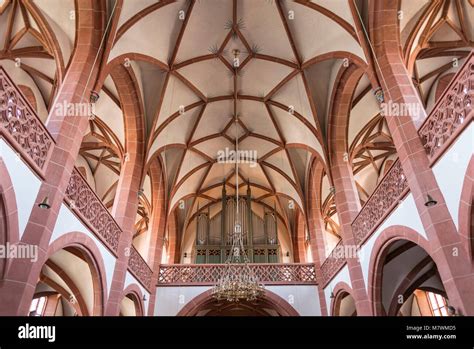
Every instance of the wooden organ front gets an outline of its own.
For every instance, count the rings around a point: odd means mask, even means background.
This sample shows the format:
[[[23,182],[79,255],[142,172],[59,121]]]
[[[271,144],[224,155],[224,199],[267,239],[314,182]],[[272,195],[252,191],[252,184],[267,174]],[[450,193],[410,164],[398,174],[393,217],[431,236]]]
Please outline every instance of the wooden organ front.
[[[196,222],[196,236],[195,245],[193,251],[195,264],[224,263],[229,255],[232,244],[232,234],[234,230],[235,217],[236,213],[236,196],[227,196],[224,184],[222,192],[221,211],[213,217],[210,217],[210,211],[197,213]],[[277,219],[275,209],[264,211],[263,219],[252,211],[251,196],[251,189],[248,187],[246,196],[239,197],[239,213],[242,229],[244,248],[251,263],[279,263],[279,252],[280,254],[277,230]]]

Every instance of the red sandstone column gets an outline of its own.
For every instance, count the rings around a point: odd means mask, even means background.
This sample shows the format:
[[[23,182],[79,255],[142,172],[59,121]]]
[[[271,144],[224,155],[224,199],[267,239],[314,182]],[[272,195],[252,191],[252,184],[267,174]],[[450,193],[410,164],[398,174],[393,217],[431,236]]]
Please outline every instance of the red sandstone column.
[[[314,228],[312,230],[310,227],[310,244],[313,260],[315,266],[316,274],[316,279],[318,283],[318,293],[320,305],[321,313],[322,316],[328,316],[329,314],[323,287],[323,280],[321,270],[320,254],[324,249],[324,243],[322,240],[322,236],[323,232],[321,228],[321,222],[316,218],[308,218],[309,226]]]
[[[158,237],[161,236],[161,239],[164,239],[165,234],[166,216],[165,189],[162,172],[158,159],[154,159],[150,167],[152,187],[153,210],[151,219],[150,230],[152,233],[148,250],[148,262],[152,267],[154,264],[156,252],[156,245]],[[161,263],[161,255],[159,261]]]
[[[386,104],[390,101],[401,106],[408,106],[419,109],[419,115],[386,115],[386,119],[405,174],[419,214],[430,243],[432,257],[438,261],[437,266],[451,305],[466,315],[474,315],[474,298],[472,297],[474,278],[469,257],[463,248],[461,240],[446,205],[445,200],[430,166],[430,162],[419,137],[417,129],[426,117],[426,112],[403,62],[401,55],[397,14],[398,8],[397,1],[373,1],[373,10],[372,39],[374,43],[377,61],[379,66],[378,72],[383,89]],[[431,208],[425,206],[427,193],[439,203]]]
[[[181,260],[181,256],[182,252],[180,249],[180,244],[178,230],[177,225],[178,227],[176,215],[173,211],[170,215],[167,221],[167,227],[169,234],[169,264],[179,264]]]
[[[161,263],[163,243],[164,239],[163,238],[163,233],[158,233],[156,239],[154,256],[154,260],[151,265],[153,270],[152,281],[152,292],[150,296],[150,299],[148,307],[148,316],[154,316],[154,311],[156,300],[156,285],[158,281],[159,271],[159,267]],[[159,225],[160,231],[164,231],[165,219],[162,219]]]
[[[76,4],[77,14],[77,39],[75,51],[71,59],[70,65],[48,119],[47,127],[56,141],[52,156],[45,169],[45,179],[41,186],[35,203],[41,202],[45,197],[49,198],[51,208],[48,210],[40,209],[36,204],[33,208],[22,238],[20,243],[38,246],[38,261],[34,264],[28,259],[15,259],[6,273],[4,279],[0,283],[0,315],[28,315],[29,308],[41,270],[46,258],[46,254],[52,233],[64,195],[82,140],[83,135],[87,128],[89,115],[66,116],[55,107],[56,104],[83,103],[89,103],[90,93],[97,74],[97,69],[92,69],[104,30],[105,3],[101,1],[87,0],[77,0]]]
[[[305,234],[305,222],[304,215],[299,211],[297,212],[295,234],[293,243],[294,249],[294,263],[306,263]]]
[[[166,223],[165,191],[161,168],[157,159],[155,159],[150,167],[153,195],[153,210],[150,228],[152,233],[152,238],[151,236],[148,257],[149,255],[148,262],[150,266],[152,266],[153,273],[152,278],[152,291],[147,312],[148,316],[153,316],[156,299],[156,286],[159,274],[159,267],[161,263]]]
[[[322,316],[328,316],[329,313],[323,288],[323,279],[321,270],[321,266],[325,258],[325,250],[323,236],[324,227],[320,209],[321,209],[321,201],[318,195],[320,195],[319,189],[322,178],[323,166],[320,162],[313,164],[310,172],[308,193],[308,214],[307,218],[308,222],[308,229],[310,236],[310,244],[313,261],[316,271],[316,279],[318,283],[318,291],[321,313]]]
[[[113,69],[112,76],[116,85],[125,119],[126,141],[126,154],[123,161],[112,213],[116,221],[122,229],[117,252],[118,256],[115,267],[105,313],[108,316],[118,316],[121,299],[123,292],[133,236],[135,232],[135,223],[138,206],[138,193],[140,189],[144,159],[144,128],[142,106],[136,82],[132,74],[125,67],[118,65]]]
[[[342,241],[345,246],[356,246],[356,244],[351,225],[361,208],[350,162],[348,160],[348,152],[346,132],[351,106],[353,93],[361,75],[362,71],[351,64],[349,68],[341,70],[338,76],[337,86],[333,94],[333,105],[331,114],[329,127],[331,144],[331,153],[330,157],[331,167],[332,181],[335,188],[335,201],[340,224]],[[347,263],[356,305],[357,314],[361,316],[368,315],[372,315],[368,294],[364,280],[360,263],[356,256],[346,256]]]

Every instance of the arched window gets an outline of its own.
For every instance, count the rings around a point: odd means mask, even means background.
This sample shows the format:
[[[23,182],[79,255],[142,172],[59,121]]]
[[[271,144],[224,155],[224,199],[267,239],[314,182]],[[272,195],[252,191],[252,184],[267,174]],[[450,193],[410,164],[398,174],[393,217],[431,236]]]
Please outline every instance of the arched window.
[[[29,316],[43,316],[45,308],[46,308],[47,299],[46,295],[42,297],[34,298],[31,303],[29,312]]]
[[[430,292],[425,292],[433,315],[436,316],[448,316],[447,303],[446,299],[441,295],[436,293]]]

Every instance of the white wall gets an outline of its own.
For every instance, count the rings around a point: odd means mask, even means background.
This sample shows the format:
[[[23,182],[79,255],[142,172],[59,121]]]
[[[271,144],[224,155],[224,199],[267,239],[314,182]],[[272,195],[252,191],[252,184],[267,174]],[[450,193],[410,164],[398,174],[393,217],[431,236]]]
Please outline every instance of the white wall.
[[[473,154],[474,146],[474,123],[471,123],[444,154],[433,167],[433,171],[436,177],[436,179],[445,199],[448,209],[457,228],[459,228],[458,216],[460,199],[465,175],[470,159]]]
[[[350,278],[349,271],[347,263],[339,272],[329,283],[324,290],[324,294],[328,311],[329,314],[331,310],[330,308],[331,304],[331,293],[339,282],[345,282],[348,286],[352,288],[352,284]]]
[[[302,316],[321,316],[318,291],[317,286],[313,285],[270,285],[264,287],[268,290],[276,294],[285,300]],[[211,289],[211,286],[199,286],[191,287],[157,287],[156,291],[155,316],[174,316],[178,314],[181,309],[195,297]]]
[[[150,294],[140,283],[129,271],[127,271],[126,276],[124,289],[133,284],[137,285],[141,291],[143,296],[144,294],[146,297],[146,301],[143,302],[144,306],[144,314],[147,315],[149,302],[150,298]]]
[[[113,276],[115,266],[116,258],[89,229],[84,226],[80,220],[73,214],[65,204],[62,204],[59,213],[58,218],[51,237],[50,244],[63,235],[72,232],[80,232],[85,234],[91,238],[100,251],[104,264],[106,277],[107,289],[107,294],[109,293],[111,281]]]
[[[156,287],[156,295],[154,315],[157,316],[173,316],[177,315],[182,308],[190,301],[197,296],[211,288],[210,286],[199,286],[195,287]]]
[[[446,202],[448,209],[457,228],[458,228],[458,214],[462,188],[468,164],[473,153],[474,145],[474,125],[472,122],[458,138],[450,148],[443,156],[433,167],[433,171],[435,175]],[[372,250],[376,240],[384,230],[393,225],[404,225],[416,231],[426,239],[427,238],[411,192],[392,213],[387,218],[364,244],[360,250],[360,260],[364,278],[364,282],[367,288],[368,282],[369,266]],[[327,286],[324,292],[330,291]],[[334,285],[338,282],[330,282]]]
[[[27,165],[23,162],[21,157],[16,155],[17,153],[0,137],[0,157],[4,162],[10,176],[15,193],[18,212],[19,234],[19,238],[21,239],[25,229],[40,188],[41,181]]]
[[[302,316],[320,316],[321,314],[320,306],[318,289],[316,285],[270,285],[265,287],[265,288],[281,297],[285,300]]]
[[[426,239],[427,238],[412,195],[410,192],[406,197],[387,218],[364,244],[361,248],[359,257],[364,278],[364,282],[367,289],[368,283],[369,265],[373,247],[377,239],[383,231],[391,226],[398,225],[402,225],[413,229]]]

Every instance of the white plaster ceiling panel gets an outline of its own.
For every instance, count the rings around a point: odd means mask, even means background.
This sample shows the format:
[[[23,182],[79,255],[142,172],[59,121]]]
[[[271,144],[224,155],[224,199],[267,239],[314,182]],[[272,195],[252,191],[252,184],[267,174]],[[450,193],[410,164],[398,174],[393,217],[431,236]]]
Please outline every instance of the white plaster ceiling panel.
[[[94,109],[95,115],[99,116],[101,120],[105,122],[105,123],[113,132],[117,136],[123,146],[125,143],[125,139],[124,122],[122,110],[112,100],[103,90],[101,90],[99,99],[95,105]]]
[[[189,89],[186,85],[177,78],[173,76],[170,76],[166,87],[165,95],[161,104],[161,108],[159,114],[157,126],[159,126],[171,116],[172,114],[180,112],[180,107],[186,107],[194,103],[199,101],[199,99],[193,91]]]
[[[297,60],[293,53],[290,42],[286,34],[284,26],[276,5],[274,1],[243,0],[239,2],[238,14],[238,18],[243,20],[243,26],[242,33],[247,39],[250,46],[258,46],[262,54],[271,55],[291,61]]]
[[[105,194],[106,194],[110,187],[118,178],[117,174],[108,167],[103,165],[97,167],[95,173],[95,177],[96,187],[97,193],[100,198],[103,198]]]
[[[287,66],[277,63],[256,59],[251,61],[242,68],[241,73],[241,77],[239,80],[239,94],[248,95],[259,97],[264,97],[271,91],[288,75],[294,70]]]
[[[156,0],[133,0],[131,1],[124,1],[122,5],[119,22],[118,23],[119,27],[134,16],[138,14],[140,11],[144,10],[150,6],[159,2]]]
[[[241,176],[246,184],[250,178],[250,182],[254,184],[263,186],[270,190],[271,186],[266,177],[264,173],[260,164],[257,165],[253,164],[241,164],[239,171]],[[231,182],[235,184],[235,178]],[[240,182],[243,182],[242,179],[239,179]]]
[[[197,127],[192,140],[194,141],[206,136],[206,135],[213,134],[221,132],[228,123],[228,122],[232,120],[232,108],[233,100],[224,100],[218,102],[210,103],[207,105],[205,110],[202,115],[201,119]]]
[[[229,127],[227,131],[226,130],[226,135],[232,139],[240,139],[246,132],[240,124],[233,122]],[[235,142],[236,141],[232,142],[235,143]]]
[[[266,107],[264,103],[248,100],[240,100],[238,103],[239,116],[240,120],[244,122],[250,131],[276,140],[280,140],[278,134],[268,114]]]
[[[400,9],[402,15],[398,17],[400,21],[399,20],[400,29],[402,33],[403,43],[405,43],[405,39],[416,24],[420,17],[423,13],[427,6],[431,1],[429,0],[417,0],[419,1],[402,0]]]
[[[270,164],[277,168],[283,172],[290,177],[292,181],[295,181],[292,170],[291,165],[287,156],[286,152],[282,150],[266,159],[265,158],[265,162]]]
[[[362,49],[357,41],[351,34],[338,24],[331,19],[323,15],[315,10],[309,9],[305,6],[301,5],[291,6],[296,20],[288,21],[289,26],[294,36],[296,45],[302,57],[303,61],[307,61],[322,54],[335,51],[344,51],[352,53],[359,57],[365,61],[365,57]]]
[[[76,30],[75,20],[76,16],[72,15],[75,10],[75,5],[74,0],[35,0],[34,2],[41,10],[46,19],[46,20],[53,30],[57,40],[58,40],[62,53],[65,66],[68,63],[74,47]]]
[[[14,16],[14,21],[13,23],[11,32],[12,36],[15,36],[19,32],[25,27],[25,23],[22,15],[21,10],[18,6],[16,9],[16,12]]]
[[[188,80],[206,97],[214,97],[225,94],[227,95],[232,93],[233,89],[233,83],[232,74],[224,64],[218,59],[211,60],[208,60],[186,66],[177,71]]]
[[[271,109],[287,143],[305,144],[323,156],[324,154],[320,143],[307,125],[303,124],[300,120],[286,111],[280,108],[272,106]]]
[[[242,41],[238,36],[232,35],[230,39],[224,48],[223,53],[224,57],[230,65],[234,66],[239,65],[244,62],[250,53],[248,49]],[[236,56],[237,52],[239,54]]]
[[[171,55],[172,50],[174,46],[172,38],[176,36],[176,28],[181,26],[183,22],[178,20],[180,11],[182,7],[182,1],[169,4],[153,12],[142,18],[130,28],[120,37],[109,55],[109,62],[116,57],[127,53],[134,52],[153,57],[166,64]],[[149,45],[151,37],[149,33],[152,33],[153,45]],[[158,22],[160,30],[156,30]]]
[[[96,291],[93,286],[92,277],[89,266],[84,260],[69,252],[64,250],[59,250],[49,258],[52,262],[61,268],[77,287],[88,308],[89,314],[93,313],[94,293]]]
[[[462,39],[459,35],[453,28],[452,26],[447,23],[443,23],[440,27],[434,34],[431,38],[431,41],[443,42],[444,41],[457,41]]]
[[[163,147],[170,145],[181,145],[184,147],[189,137],[192,130],[193,124],[197,118],[199,114],[199,108],[195,108],[192,110],[187,112],[183,115],[179,117],[174,119],[157,135],[152,144],[148,153],[148,161],[150,157],[156,155],[155,152]]]
[[[246,138],[241,142],[239,146],[239,150],[246,151],[254,158],[255,154],[256,159],[260,159],[276,148],[277,148],[277,145],[273,143],[256,137],[251,136]]]
[[[268,175],[274,186],[277,193],[281,193],[286,195],[294,199],[296,204],[301,208],[305,207],[302,203],[301,198],[298,193],[296,189],[279,173],[271,168],[265,167]]]
[[[68,293],[72,294],[72,292],[70,288],[69,287],[59,275],[49,267],[46,265],[44,265],[42,269],[42,273],[60,286],[65,289]]]
[[[56,69],[56,65],[54,61],[54,60],[49,59],[35,58],[31,58],[23,57],[25,58],[21,58],[21,63],[29,66],[48,76],[50,76],[54,78],[54,76]]]
[[[418,74],[421,78],[422,77],[426,75],[440,67],[448,63],[452,62],[452,58],[450,57],[435,57],[431,58],[427,58],[420,61],[419,59],[417,62],[417,68]]]
[[[227,163],[214,163],[211,168],[204,182],[203,181],[202,189],[204,189],[214,185],[222,183],[224,179],[231,175],[235,169],[235,164]],[[206,194],[215,197],[219,197],[221,194],[222,186],[218,186],[218,188],[211,191],[207,191]]]
[[[15,45],[15,49],[18,49],[28,47],[41,46],[41,42],[34,36],[29,32],[28,31]]]
[[[213,180],[208,181],[211,182],[215,182],[216,186],[211,188],[210,187],[209,185],[203,185],[202,188],[202,193],[208,196],[212,197],[216,197],[220,198],[222,191],[222,182],[223,176],[219,176],[219,174],[217,175],[212,175]],[[213,168],[209,173],[208,178],[211,178],[211,173],[213,172]]]
[[[171,200],[170,209],[174,208],[174,207],[180,200],[186,196],[191,195],[195,195],[195,194],[199,188],[200,183],[204,174],[207,170],[207,167],[205,167],[193,173],[186,181],[186,185],[181,185],[178,187]]]
[[[461,6],[465,15],[466,20],[465,18],[466,33],[471,41],[474,41],[474,4],[470,1],[461,1]]]
[[[207,160],[194,152],[190,151],[187,151],[186,153],[183,161],[181,167],[178,177],[177,182],[181,181],[182,178],[190,172],[201,165],[207,162]]]
[[[199,143],[194,146],[195,148],[211,157],[212,158],[217,158],[218,152],[221,151],[225,151],[226,147],[230,149],[230,150],[234,149],[234,146],[230,141],[223,137],[217,137]]]
[[[372,93],[367,93],[352,109],[350,113],[348,133],[348,144],[352,144],[353,140],[359,133],[362,129],[373,117],[379,113],[379,107]]]
[[[210,54],[210,48],[214,46],[220,47],[229,31],[226,28],[228,21],[232,20],[232,2],[219,0],[206,0],[204,1],[196,1],[187,24],[187,29],[184,33],[177,57],[177,63],[182,62],[195,57]]]
[[[349,3],[349,1],[337,0],[312,0],[310,1],[330,11],[338,16],[353,26],[354,26],[354,19],[353,19]],[[289,2],[285,0],[285,4]]]
[[[298,74],[285,84],[272,98],[272,100],[279,102],[290,108],[290,106],[293,106],[293,110],[304,116],[312,125],[316,127],[316,123],[315,120],[316,116],[313,112],[306,92],[306,88],[301,74]]]

